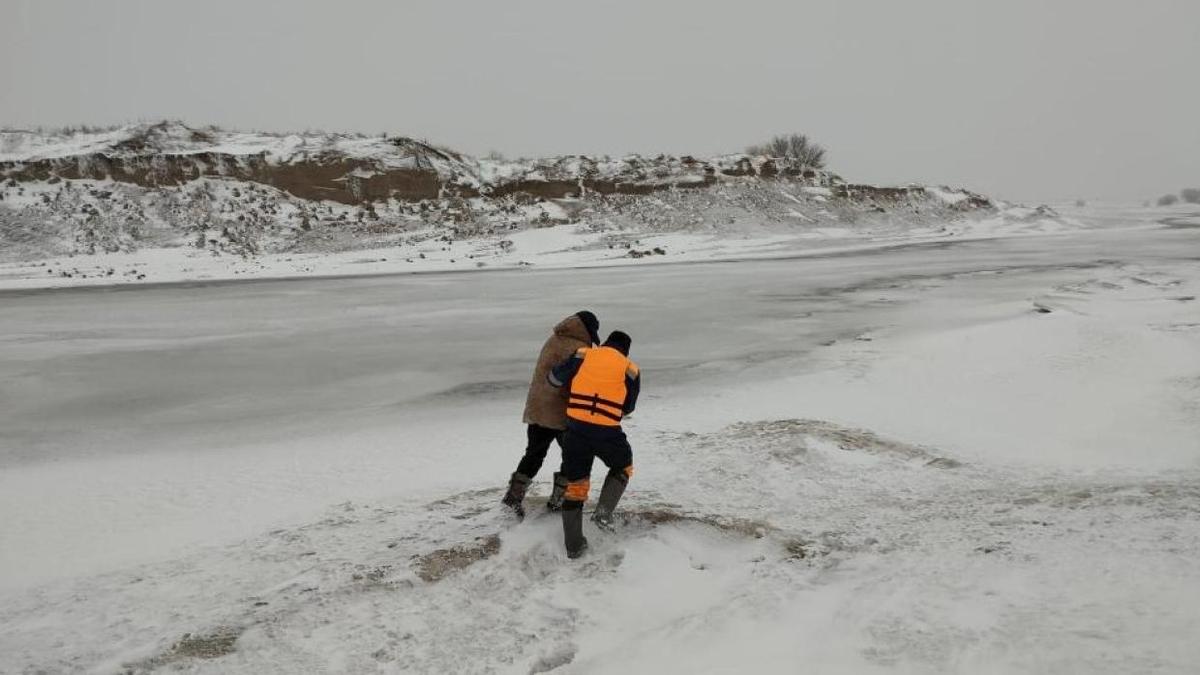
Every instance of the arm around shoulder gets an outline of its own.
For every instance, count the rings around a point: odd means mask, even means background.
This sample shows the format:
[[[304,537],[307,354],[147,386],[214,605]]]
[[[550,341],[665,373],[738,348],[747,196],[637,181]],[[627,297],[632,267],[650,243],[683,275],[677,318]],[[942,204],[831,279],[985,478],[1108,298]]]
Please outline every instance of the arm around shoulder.
[[[626,396],[623,408],[624,415],[628,415],[634,412],[640,392],[641,384],[641,376],[640,371],[635,365],[631,364],[631,368],[626,371]]]
[[[567,359],[550,370],[547,374],[547,380],[553,387],[558,388],[569,385],[577,373],[583,361],[584,349],[580,349]]]

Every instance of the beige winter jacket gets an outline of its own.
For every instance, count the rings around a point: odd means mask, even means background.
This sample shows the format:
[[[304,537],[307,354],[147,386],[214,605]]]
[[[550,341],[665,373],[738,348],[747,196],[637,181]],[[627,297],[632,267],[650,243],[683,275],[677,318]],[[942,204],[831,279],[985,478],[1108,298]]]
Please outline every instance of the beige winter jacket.
[[[552,334],[543,345],[534,371],[523,416],[523,422],[554,429],[566,429],[566,410],[568,391],[552,387],[547,380],[547,375],[550,370],[570,357],[578,348],[591,346],[589,334],[582,320],[577,315],[571,315],[556,325]]]

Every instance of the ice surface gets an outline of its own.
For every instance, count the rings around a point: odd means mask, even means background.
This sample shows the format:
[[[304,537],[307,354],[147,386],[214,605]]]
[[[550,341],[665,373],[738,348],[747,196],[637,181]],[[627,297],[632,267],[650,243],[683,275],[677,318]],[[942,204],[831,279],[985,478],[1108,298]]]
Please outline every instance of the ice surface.
[[[1193,228],[1087,229],[1049,236],[922,242],[772,260],[588,269],[516,269],[473,273],[3,292],[0,301],[0,670],[109,671],[185,668],[194,672],[1059,672],[1188,672],[1200,659],[1200,487],[1200,249]],[[524,443],[519,417],[533,356],[551,323],[583,307],[630,334],[647,382],[639,410],[627,424],[637,464],[616,537],[588,530],[595,550],[582,561],[566,562],[554,517],[513,524],[494,505]],[[587,237],[554,228],[523,233],[515,245],[550,255]],[[436,581],[421,577],[422,560],[459,561]],[[544,496],[549,466],[534,489]]]

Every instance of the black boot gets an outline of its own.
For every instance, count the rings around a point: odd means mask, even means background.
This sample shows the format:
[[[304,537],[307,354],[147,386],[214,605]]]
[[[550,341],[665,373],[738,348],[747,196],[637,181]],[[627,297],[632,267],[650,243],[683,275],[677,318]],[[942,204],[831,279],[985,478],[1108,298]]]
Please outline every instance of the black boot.
[[[508,489],[502,500],[502,504],[512,509],[518,517],[523,518],[525,514],[524,505],[524,498],[531,478],[515,471],[511,476]]]
[[[574,559],[580,557],[588,547],[588,543],[582,532],[583,502],[573,501],[564,501],[562,509],[562,517],[564,533],[564,541],[567,552],[568,558]]]
[[[628,482],[628,478],[623,470],[609,470],[601,490],[592,519],[597,526],[607,531],[613,531],[613,513],[622,496]]]
[[[562,508],[564,496],[568,481],[560,472],[553,473],[553,486],[551,494],[547,503],[547,509],[552,512],[558,511]]]

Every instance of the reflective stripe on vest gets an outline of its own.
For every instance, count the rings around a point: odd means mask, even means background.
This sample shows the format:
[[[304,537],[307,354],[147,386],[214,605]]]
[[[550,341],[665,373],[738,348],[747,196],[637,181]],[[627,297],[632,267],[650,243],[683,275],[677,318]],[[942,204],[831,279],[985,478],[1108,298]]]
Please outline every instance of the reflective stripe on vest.
[[[623,408],[626,397],[626,387],[625,380],[627,372],[637,373],[636,368],[628,358],[615,349],[607,347],[580,349],[576,354],[582,354],[583,361],[572,381],[567,408],[568,417],[575,420],[605,426],[618,426],[623,416]]]

